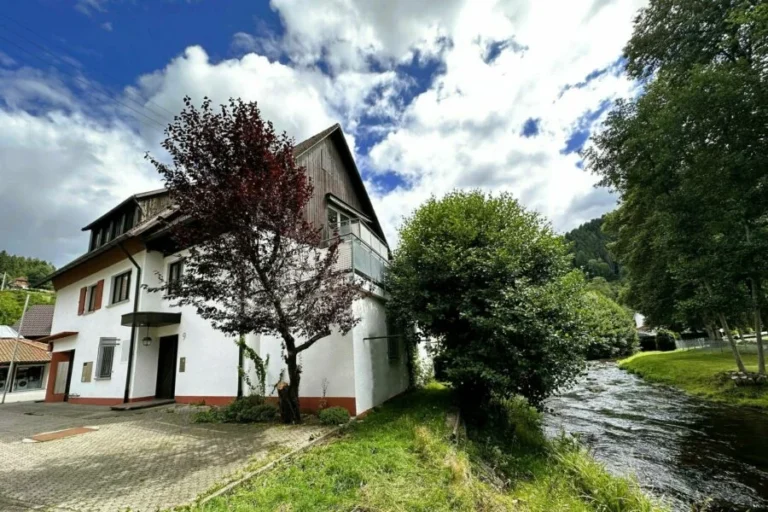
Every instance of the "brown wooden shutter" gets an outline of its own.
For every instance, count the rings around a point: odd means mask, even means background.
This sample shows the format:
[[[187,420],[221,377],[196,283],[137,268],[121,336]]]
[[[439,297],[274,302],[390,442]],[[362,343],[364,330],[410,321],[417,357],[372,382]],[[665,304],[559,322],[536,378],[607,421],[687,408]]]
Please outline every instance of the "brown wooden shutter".
[[[84,313],[86,297],[87,293],[87,289],[88,288],[84,287],[80,289],[79,303],[78,306],[78,315],[82,315]]]
[[[94,311],[101,308],[103,293],[104,283],[104,279],[97,282],[95,294],[96,294],[94,306]]]

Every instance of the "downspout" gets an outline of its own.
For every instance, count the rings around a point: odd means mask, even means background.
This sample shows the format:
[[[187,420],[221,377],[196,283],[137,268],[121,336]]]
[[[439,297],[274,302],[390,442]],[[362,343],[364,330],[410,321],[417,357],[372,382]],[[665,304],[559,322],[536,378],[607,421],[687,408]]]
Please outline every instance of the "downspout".
[[[139,300],[141,285],[141,268],[130,253],[124,247],[121,241],[118,245],[135,267],[137,271],[136,280],[136,284],[131,331],[129,346],[129,353],[123,403],[129,403],[130,383],[133,366],[135,341],[136,337],[136,328],[137,330],[136,320],[139,304]]]

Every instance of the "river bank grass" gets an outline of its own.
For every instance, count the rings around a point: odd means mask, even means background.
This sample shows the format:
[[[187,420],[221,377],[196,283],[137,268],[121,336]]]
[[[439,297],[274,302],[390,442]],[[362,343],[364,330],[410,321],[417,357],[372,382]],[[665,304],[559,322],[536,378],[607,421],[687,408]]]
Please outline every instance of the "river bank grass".
[[[666,352],[641,352],[618,362],[619,366],[650,381],[673,386],[693,395],[710,400],[742,406],[747,406],[768,409],[768,386],[757,387],[751,386],[735,386],[732,381],[723,377],[723,373],[737,369],[733,356],[729,351],[724,352],[700,349]],[[741,354],[748,371],[757,371],[757,356],[753,354]]]
[[[446,423],[445,412],[450,405],[450,390],[438,385],[432,385],[425,389],[411,392],[384,405],[361,421],[351,424],[339,438],[325,445],[314,447],[302,455],[246,482],[233,491],[196,508],[207,511],[284,511],[315,510],[501,511],[510,510],[533,511],[565,510],[578,511],[657,511],[632,480],[612,477],[582,449],[567,441],[551,443],[544,438],[538,422],[528,417],[519,417],[520,441],[507,443],[502,450],[487,439],[454,443],[449,440],[451,429]]]

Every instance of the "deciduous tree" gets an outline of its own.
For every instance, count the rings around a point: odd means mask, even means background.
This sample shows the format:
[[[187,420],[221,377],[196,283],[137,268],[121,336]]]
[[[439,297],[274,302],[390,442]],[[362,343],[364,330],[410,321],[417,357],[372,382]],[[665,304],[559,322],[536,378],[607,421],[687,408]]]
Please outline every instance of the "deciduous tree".
[[[305,210],[312,193],[312,185],[304,169],[297,164],[293,155],[293,141],[284,133],[277,133],[271,123],[263,119],[255,102],[232,100],[216,113],[207,98],[198,109],[185,97],[185,108],[166,131],[167,137],[162,144],[173,160],[170,164],[148,156],[163,178],[181,217],[171,225],[171,235],[180,247],[188,249],[184,277],[178,285],[161,287],[176,304],[192,306],[218,330],[236,337],[249,333],[276,335],[282,340],[289,382],[278,386],[284,422],[299,422],[299,388],[302,369],[297,362],[298,354],[330,335],[333,328],[345,334],[356,324],[351,305],[359,293],[348,272],[336,266],[340,240],[336,239],[323,249],[320,228],[308,222]]]

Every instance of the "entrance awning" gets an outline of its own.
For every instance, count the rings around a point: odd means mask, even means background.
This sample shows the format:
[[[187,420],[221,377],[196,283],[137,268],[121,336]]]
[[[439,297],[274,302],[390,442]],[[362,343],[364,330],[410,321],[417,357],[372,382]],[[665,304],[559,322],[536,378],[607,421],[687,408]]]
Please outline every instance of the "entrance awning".
[[[180,323],[181,313],[155,312],[137,312],[122,315],[121,320],[121,325],[126,326],[159,327],[178,324]]]

